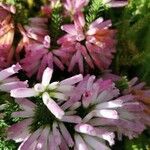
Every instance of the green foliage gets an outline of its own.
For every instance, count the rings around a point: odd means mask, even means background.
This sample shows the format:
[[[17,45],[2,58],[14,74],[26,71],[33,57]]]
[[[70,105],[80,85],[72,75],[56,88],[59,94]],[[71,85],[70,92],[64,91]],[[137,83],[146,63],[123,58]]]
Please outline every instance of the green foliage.
[[[0,138],[0,150],[16,150],[17,149],[17,145],[14,141],[10,140],[5,140]]]
[[[89,4],[85,9],[85,15],[86,21],[88,25],[91,23],[101,15],[101,12],[105,10],[106,8],[102,2],[102,0],[91,0]]]
[[[50,32],[51,38],[53,45],[57,45],[56,42],[58,38],[61,34],[60,29],[61,29],[62,21],[63,19],[61,13],[62,15],[62,8],[63,7],[59,6],[55,8],[54,8],[51,15],[50,26]]]
[[[118,30],[117,37],[118,43],[117,47],[117,51],[114,63],[114,70],[119,73],[125,72],[128,74],[137,74],[137,72],[136,71],[144,65],[148,63],[148,53],[150,52],[148,46],[146,48],[145,43],[150,37],[150,35],[147,31],[149,30],[150,10],[150,2],[147,0],[131,0],[129,4],[125,9],[122,14],[123,15],[119,17],[119,21],[116,15],[112,10],[112,17],[111,15],[114,24],[116,20],[118,22],[114,25]],[[132,68],[136,68],[136,69],[134,69]],[[133,70],[132,71],[132,72],[129,71]],[[147,60],[146,62],[144,61]]]
[[[149,150],[150,148],[150,141],[149,137],[144,134],[140,135],[139,137],[132,140],[126,139],[125,142],[125,148],[124,146],[125,150]]]

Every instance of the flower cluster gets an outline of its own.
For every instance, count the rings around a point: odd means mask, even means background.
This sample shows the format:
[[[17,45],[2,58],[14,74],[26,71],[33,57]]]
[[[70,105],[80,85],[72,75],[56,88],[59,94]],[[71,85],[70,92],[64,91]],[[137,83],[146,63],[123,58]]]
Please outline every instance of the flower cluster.
[[[94,1],[84,0],[50,0],[48,4],[47,0],[44,6],[40,6],[40,15],[29,18],[27,24],[22,24],[13,20],[13,14],[17,13],[14,6],[6,4],[0,3],[0,92],[6,92],[14,101],[18,108],[11,113],[11,118],[18,118],[17,121],[10,123],[7,129],[7,139],[20,143],[18,150],[36,150],[67,150],[71,149],[78,150],[110,150],[111,146],[115,144],[115,138],[121,140],[123,135],[131,139],[137,137],[150,125],[150,108],[149,104],[150,96],[150,91],[148,87],[145,87],[145,83],[139,83],[136,77],[129,81],[123,79],[119,76],[108,72],[107,70],[111,64],[116,52],[116,45],[117,41],[116,36],[117,31],[110,20],[106,16],[100,17],[97,13],[91,21],[88,21],[86,12],[91,8]],[[114,7],[123,7],[127,5],[127,0],[101,0],[101,6]],[[6,104],[1,102],[0,107],[0,119],[3,118],[3,114]],[[96,74],[98,75],[90,75],[90,71]],[[77,72],[82,74],[73,75]],[[12,76],[17,73],[18,76]],[[99,72],[106,73],[103,75]],[[55,35],[56,32],[60,32]]]
[[[22,111],[15,112],[11,115],[14,117],[19,117],[24,118],[23,121],[17,123],[11,126],[8,130],[8,135],[9,139],[13,139],[17,142],[22,142],[19,149],[24,149],[28,147],[32,149],[35,147],[41,149],[48,147],[53,147],[62,149],[71,147],[75,147],[79,150],[83,148],[88,149],[90,147],[94,149],[101,147],[101,149],[109,149],[105,141],[108,141],[109,145],[113,145],[115,136],[114,132],[118,132],[118,138],[121,139],[122,135],[126,135],[131,139],[138,136],[145,128],[147,122],[141,122],[142,119],[145,119],[143,115],[145,107],[139,102],[135,101],[136,96],[132,94],[121,95],[120,91],[116,88],[114,83],[110,80],[97,79],[93,74],[92,76],[88,75],[83,78],[82,75],[77,75],[59,82],[55,82],[49,83],[51,79],[52,75],[52,71],[50,68],[46,68],[43,74],[41,83],[37,83],[33,88],[18,88],[11,90],[11,96],[17,98],[16,101],[19,104]],[[41,107],[44,107],[44,114],[39,115],[41,112]],[[35,101],[36,105],[31,101],[33,96]],[[26,97],[31,97],[31,100],[23,99]],[[37,123],[35,127],[35,122]],[[39,127],[37,130],[37,125]],[[69,126],[71,126],[71,131]]]

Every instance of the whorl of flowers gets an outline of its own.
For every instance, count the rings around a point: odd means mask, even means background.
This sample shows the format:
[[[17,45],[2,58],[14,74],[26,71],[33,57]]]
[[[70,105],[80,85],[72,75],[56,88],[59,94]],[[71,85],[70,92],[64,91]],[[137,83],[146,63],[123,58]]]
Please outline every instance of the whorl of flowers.
[[[104,21],[103,18],[99,18],[92,23],[91,23],[89,27],[86,27],[86,24],[83,13],[79,12],[74,17],[74,24],[71,24],[63,25],[61,29],[68,33],[62,37],[58,40],[58,44],[61,44],[61,48],[60,50],[64,52],[68,55],[70,55],[70,56],[69,60],[64,62],[68,67],[68,71],[72,71],[74,69],[75,65],[78,65],[79,71],[83,73],[84,71],[84,61],[90,68],[94,69],[96,65],[100,70],[102,70],[108,68],[111,63],[113,56],[114,51],[115,53],[115,38],[114,40],[115,31],[108,28],[112,25],[110,20]]]
[[[11,96],[17,98],[33,97],[40,96],[42,97],[43,102],[48,108],[51,112],[56,118],[61,119],[64,115],[65,114],[61,107],[59,107],[57,103],[51,98],[53,98],[57,99],[58,102],[61,103],[67,100],[72,94],[74,87],[73,85],[82,80],[82,75],[77,75],[70,78],[64,80],[60,82],[54,82],[50,83],[51,78],[52,76],[53,70],[49,68],[46,68],[43,74],[42,78],[42,82],[40,83],[34,84],[36,85],[32,88],[17,88],[13,90],[11,90]],[[75,91],[74,89],[74,94],[78,94]]]
[[[12,45],[13,44],[14,36],[14,22],[12,16],[12,14],[14,14],[16,10],[15,11],[15,7],[11,5],[7,5],[0,2],[0,68],[2,69],[8,67],[12,62],[13,55],[14,53],[14,49]]]
[[[14,117],[18,117],[25,118],[24,120],[13,125],[8,129],[8,135],[9,139],[13,139],[17,142],[22,142],[19,149],[22,150],[28,147],[32,149],[36,147],[37,148],[42,149],[50,146],[50,148],[57,147],[63,150],[64,148],[69,149],[69,147],[73,147],[79,150],[83,149],[88,150],[89,148],[96,149],[100,148],[103,150],[110,149],[106,144],[106,140],[111,145],[113,145],[115,136],[114,132],[118,132],[118,138],[121,140],[122,134],[128,136],[130,139],[138,136],[145,128],[145,124],[141,120],[144,108],[140,103],[135,101],[135,96],[131,94],[127,94],[123,96],[121,96],[119,91],[111,80],[96,79],[94,75],[90,76],[90,74],[83,78],[82,75],[77,75],[59,82],[54,82],[50,83],[52,76],[52,69],[46,68],[43,74],[41,83],[37,83],[33,88],[18,88],[11,90],[11,96],[17,98],[16,102],[19,104],[22,111],[15,112],[11,115]],[[19,98],[34,97],[33,99],[37,105],[33,104],[31,101],[24,99]],[[69,125],[71,128],[70,130]]]
[[[37,6],[37,8],[33,5],[34,10],[41,8],[39,16],[28,19],[28,23],[24,25],[18,22],[14,22],[13,15],[16,11],[14,6],[0,3],[0,92],[10,96],[6,103],[0,103],[0,119],[5,120],[6,109],[7,103],[14,103],[17,108],[10,111],[8,120],[7,137],[8,140],[13,140],[17,143],[20,143],[18,150],[68,150],[72,149],[77,150],[110,150],[110,148],[115,142],[115,135],[117,135],[116,139],[122,140],[122,136],[126,136],[130,139],[134,138],[141,134],[150,124],[150,91],[143,82],[139,83],[136,77],[130,81],[124,80],[120,76],[110,73],[106,69],[110,66],[116,50],[116,33],[115,24],[112,29],[112,24],[111,20],[105,20],[99,16],[99,10],[103,13],[102,9],[109,7],[123,7],[127,4],[127,0],[103,0],[97,3],[96,0],[91,1],[87,0],[49,0],[49,5],[47,0],[42,2],[46,5],[42,7]],[[94,75],[90,75],[89,72],[98,70],[105,74],[98,78]],[[68,72],[79,72],[83,74],[69,76]],[[56,82],[58,76],[62,79]],[[29,84],[25,81],[24,78],[29,80]],[[57,75],[53,79],[53,73]],[[91,18],[90,12],[94,13]],[[65,80],[63,75],[68,76]],[[93,8],[97,4],[101,5]],[[107,15],[102,17],[107,19]],[[16,39],[14,43],[14,34]],[[88,73],[86,76],[81,75]],[[15,62],[16,64],[11,66]]]

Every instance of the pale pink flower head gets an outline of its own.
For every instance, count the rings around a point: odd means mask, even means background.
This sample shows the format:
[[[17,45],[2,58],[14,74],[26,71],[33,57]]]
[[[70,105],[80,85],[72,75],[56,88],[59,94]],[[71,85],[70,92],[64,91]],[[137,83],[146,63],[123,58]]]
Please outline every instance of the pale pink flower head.
[[[87,114],[83,117],[83,123],[79,124],[75,127],[76,131],[81,134],[83,133],[88,135],[89,136],[95,136],[107,140],[110,144],[111,145],[114,143],[113,138],[114,136],[112,132],[116,130],[120,139],[122,134],[127,136],[131,139],[138,136],[145,128],[145,126],[143,122],[141,122],[142,115],[139,115],[143,112],[144,106],[134,100],[136,98],[131,94],[120,96],[120,91],[116,88],[114,83],[110,80],[103,80],[101,79],[95,80],[95,76],[87,76],[78,84],[81,86],[77,87],[84,91],[84,93],[82,96],[82,104],[83,108],[82,113],[86,110]]]
[[[127,5],[128,5],[128,0],[102,0],[103,3],[109,7],[123,7]]]
[[[18,143],[18,142],[22,142],[21,143],[18,149],[21,150],[31,149],[31,150],[36,148],[41,150],[50,149],[57,149],[66,150],[74,146],[75,143],[73,138],[72,137],[70,132],[70,128],[68,128],[67,124],[71,124],[69,125],[74,126],[74,124],[81,123],[81,119],[78,115],[74,115],[75,111],[77,105],[73,105],[69,110],[65,112],[65,114],[61,120],[56,119],[53,113],[52,115],[49,110],[44,104],[45,103],[37,102],[38,105],[34,104],[34,103],[27,99],[17,99],[14,101],[19,104],[21,111],[14,112],[12,113],[12,117],[21,117],[23,120],[15,124],[8,128],[7,133],[7,138],[13,140]],[[65,123],[66,121],[67,123],[66,125]],[[57,109],[56,112],[54,113],[57,113]],[[50,98],[49,101],[51,101]]]
[[[12,74],[13,75],[17,73],[18,73],[19,70],[21,70],[21,66],[17,63],[16,65],[12,65],[12,66],[7,68],[0,71],[0,91],[10,92],[12,89],[20,88],[24,88],[28,86],[26,81],[20,81],[17,77],[13,76],[12,78]]]
[[[82,11],[83,10],[86,5],[87,7],[87,5],[89,2],[89,0],[64,0],[63,4],[65,9],[66,9],[66,15],[68,15],[68,14],[72,17],[77,13]]]
[[[150,88],[146,86],[146,83],[144,82],[139,82],[138,78],[136,77],[135,77],[129,81],[128,84],[128,88],[126,88],[123,92],[123,94],[131,94],[131,93],[135,96],[135,100],[138,102],[141,102],[144,106],[144,110],[142,115],[141,113],[142,119],[142,121],[146,124],[150,126]]]
[[[14,54],[14,50],[12,46],[13,41],[14,37],[14,24],[12,16],[12,14],[16,13],[15,12],[15,7],[11,5],[7,5],[0,2],[0,68],[5,68],[9,66],[12,62],[13,54]]]
[[[120,87],[123,95],[132,94],[134,97],[134,101],[138,103],[143,107],[143,111],[140,111],[142,112],[138,115],[141,117],[141,122],[142,122],[149,126],[150,124],[150,115],[149,117],[150,111],[150,88],[146,86],[146,83],[144,82],[140,82],[137,77],[135,77],[132,79],[128,81],[126,77],[122,77],[111,73],[105,73],[103,76],[104,79],[109,79],[113,80],[117,85],[119,89]]]
[[[51,112],[56,118],[61,119],[64,115],[64,110],[56,103],[58,102],[63,103],[71,97],[74,87],[75,84],[82,80],[82,75],[80,74],[64,80],[60,82],[54,82],[50,83],[50,81],[52,77],[53,70],[52,69],[47,67],[44,72],[42,78],[42,82],[40,83],[34,84],[36,85],[32,88],[17,88],[11,91],[11,96],[17,98],[32,97],[36,97],[41,96],[43,101],[43,102]],[[56,100],[56,101],[54,100],[55,98]]]
[[[115,31],[108,28],[112,25],[110,20],[105,21],[104,22],[102,18],[99,18],[92,23],[87,27],[86,26],[84,17],[83,13],[80,12],[74,16],[74,24],[63,25],[61,29],[68,33],[66,34],[58,40],[58,44],[61,44],[61,50],[67,54],[70,55],[69,63],[65,63],[68,61],[63,62],[68,66],[68,71],[72,71],[75,67],[77,65],[80,71],[80,72],[84,72],[84,63],[86,63],[87,64],[89,68],[93,69],[96,67],[100,69],[100,70],[107,69],[111,63],[113,56],[114,51],[115,53],[115,44],[116,42],[114,38],[115,34]]]

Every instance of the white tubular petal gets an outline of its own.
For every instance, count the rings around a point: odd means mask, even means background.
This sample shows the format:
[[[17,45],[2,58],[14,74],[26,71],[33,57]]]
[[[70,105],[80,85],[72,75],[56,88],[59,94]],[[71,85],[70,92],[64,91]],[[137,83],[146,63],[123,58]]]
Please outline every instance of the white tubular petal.
[[[14,65],[12,65],[12,66],[1,71],[0,72],[0,81],[1,81],[16,73],[18,73],[18,72],[21,68],[22,67],[18,64]]]
[[[116,108],[124,106],[123,105],[123,101],[121,100],[115,100],[113,101],[107,102],[96,105],[95,109],[99,109],[108,108]]]
[[[104,134],[102,136],[103,139],[108,141],[110,145],[113,145],[114,143],[115,134],[112,132]]]
[[[104,109],[102,110],[95,110],[94,112],[94,116],[97,117],[101,117],[113,119],[119,119],[119,118],[118,114],[116,110]]]
[[[82,120],[79,116],[77,116],[73,115],[75,116],[64,116],[62,119],[62,121],[72,123],[81,123],[81,119]]]
[[[87,134],[92,136],[96,136],[96,132],[94,127],[88,124],[84,124],[82,123],[77,125],[76,124],[75,129],[77,132]]]
[[[9,92],[14,89],[21,88],[26,88],[27,86],[27,82],[25,81],[26,82],[19,81],[15,81],[17,82],[13,82],[5,83],[0,85],[0,90],[2,91]]]
[[[61,118],[63,117],[65,113],[64,112],[57,104],[54,100],[50,98],[48,93],[45,92],[45,94],[44,92],[42,96],[43,102],[48,108],[55,117],[59,119],[63,119]]]
[[[54,82],[50,84],[49,83],[48,88],[49,90],[53,90],[57,88],[59,83],[60,82]]]
[[[57,93],[59,92],[55,93],[55,91],[53,94],[51,91],[50,95],[51,97],[62,100],[67,100],[68,98],[65,94],[61,93]]]
[[[80,74],[75,76],[74,76],[70,78],[64,80],[60,82],[60,85],[72,85],[77,83],[83,80],[83,76]]]
[[[37,93],[34,89],[30,88],[20,88],[12,90],[11,90],[10,94],[11,92],[11,97],[18,98],[32,97],[37,96],[38,95],[38,91]]]
[[[88,147],[80,135],[76,134],[75,137],[75,142],[77,150],[88,150]]]
[[[57,90],[61,92],[69,92],[73,90],[74,86],[68,85],[62,85],[58,87]]]
[[[98,140],[94,137],[92,137],[87,135],[83,135],[85,141],[95,150],[110,150],[106,145]]]
[[[64,124],[60,123],[59,124],[60,130],[62,134],[62,135],[67,143],[69,147],[73,147],[74,145],[74,143],[70,134],[66,128]]]
[[[53,70],[51,68],[47,67],[44,71],[42,78],[42,85],[44,86],[48,86],[50,82],[52,76]]]

